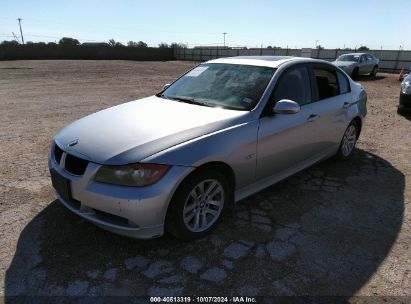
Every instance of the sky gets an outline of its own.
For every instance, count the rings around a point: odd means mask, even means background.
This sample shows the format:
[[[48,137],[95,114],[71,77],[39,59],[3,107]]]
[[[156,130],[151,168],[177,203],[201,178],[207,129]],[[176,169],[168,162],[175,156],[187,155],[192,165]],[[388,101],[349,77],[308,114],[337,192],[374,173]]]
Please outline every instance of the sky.
[[[13,39],[12,33],[20,37],[17,18],[22,18],[23,34],[25,41],[58,41],[62,37],[73,37],[82,42],[107,42],[110,38],[123,43],[130,41],[144,41],[150,46],[156,46],[161,42],[169,43],[173,42],[184,43],[190,47],[198,45],[224,45],[223,32],[226,32],[226,44],[230,46],[264,47],[273,46],[296,48],[309,47],[314,48],[318,44],[326,48],[353,48],[365,45],[372,49],[411,49],[411,35],[404,30],[409,24],[409,11],[408,0],[288,0],[284,1],[266,0],[148,0],[144,1],[134,0],[60,0],[0,0],[0,41]]]

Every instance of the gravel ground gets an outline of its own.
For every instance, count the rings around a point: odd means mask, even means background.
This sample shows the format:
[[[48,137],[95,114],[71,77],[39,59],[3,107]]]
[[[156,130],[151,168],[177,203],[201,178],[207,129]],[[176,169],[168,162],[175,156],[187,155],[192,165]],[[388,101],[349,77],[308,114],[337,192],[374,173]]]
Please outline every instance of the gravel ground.
[[[76,119],[101,109],[153,94],[184,71],[193,66],[192,62],[74,61],[0,61],[0,259],[1,295],[8,297],[19,295],[207,295],[255,296],[259,295],[364,296],[382,296],[407,302],[411,300],[411,216],[410,211],[411,189],[411,120],[396,114],[400,85],[393,75],[381,74],[374,80],[364,76],[358,81],[365,85],[369,97],[367,122],[361,135],[356,153],[350,161],[341,163],[334,160],[328,160],[317,165],[240,202],[232,213],[227,215],[213,235],[193,242],[182,242],[168,236],[149,241],[139,241],[111,234],[88,223],[66,210],[55,199],[49,179],[47,157],[52,136],[63,126]],[[351,298],[352,302],[361,302],[363,298]]]

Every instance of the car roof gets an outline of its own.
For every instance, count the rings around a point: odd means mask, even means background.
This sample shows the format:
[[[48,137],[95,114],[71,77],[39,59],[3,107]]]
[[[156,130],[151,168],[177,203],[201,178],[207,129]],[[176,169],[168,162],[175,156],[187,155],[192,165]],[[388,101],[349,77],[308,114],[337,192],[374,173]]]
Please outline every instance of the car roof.
[[[372,55],[368,53],[344,53],[346,54],[342,54],[341,56],[346,55],[359,55],[357,56],[366,55],[364,54]]]
[[[323,60],[309,58],[288,56],[238,56],[234,57],[219,58],[207,61],[206,63],[220,63],[233,64],[246,65],[261,66],[268,67],[277,68],[281,65],[291,61],[300,62],[327,62]]]

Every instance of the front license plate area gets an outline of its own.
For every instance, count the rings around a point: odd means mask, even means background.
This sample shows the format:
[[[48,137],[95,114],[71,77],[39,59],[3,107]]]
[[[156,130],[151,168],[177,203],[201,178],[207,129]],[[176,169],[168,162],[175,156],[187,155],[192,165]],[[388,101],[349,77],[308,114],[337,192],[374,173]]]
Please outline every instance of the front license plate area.
[[[56,172],[55,170],[51,169],[50,172],[52,183],[53,186],[60,196],[66,201],[72,200],[71,199],[71,192],[70,181]]]

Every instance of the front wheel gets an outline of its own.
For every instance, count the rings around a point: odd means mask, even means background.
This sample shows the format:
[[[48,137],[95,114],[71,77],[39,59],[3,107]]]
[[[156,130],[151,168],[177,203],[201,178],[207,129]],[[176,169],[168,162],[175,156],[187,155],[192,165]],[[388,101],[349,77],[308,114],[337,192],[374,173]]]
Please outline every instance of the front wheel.
[[[356,79],[359,77],[359,70],[357,66],[352,72],[351,74],[351,78],[355,80]]]
[[[166,220],[166,231],[181,239],[192,239],[204,236],[213,230],[221,218],[224,207],[230,199],[230,191],[229,184],[224,175],[217,171],[209,170],[205,170],[197,173],[184,182],[176,192],[170,204]]]
[[[370,74],[371,77],[376,77],[378,69],[377,65],[376,67],[375,65],[374,67]]]
[[[353,121],[352,121],[347,128],[341,141],[339,149],[337,155],[338,159],[342,160],[346,160],[347,159],[353,154],[358,137],[358,128],[357,124]]]

